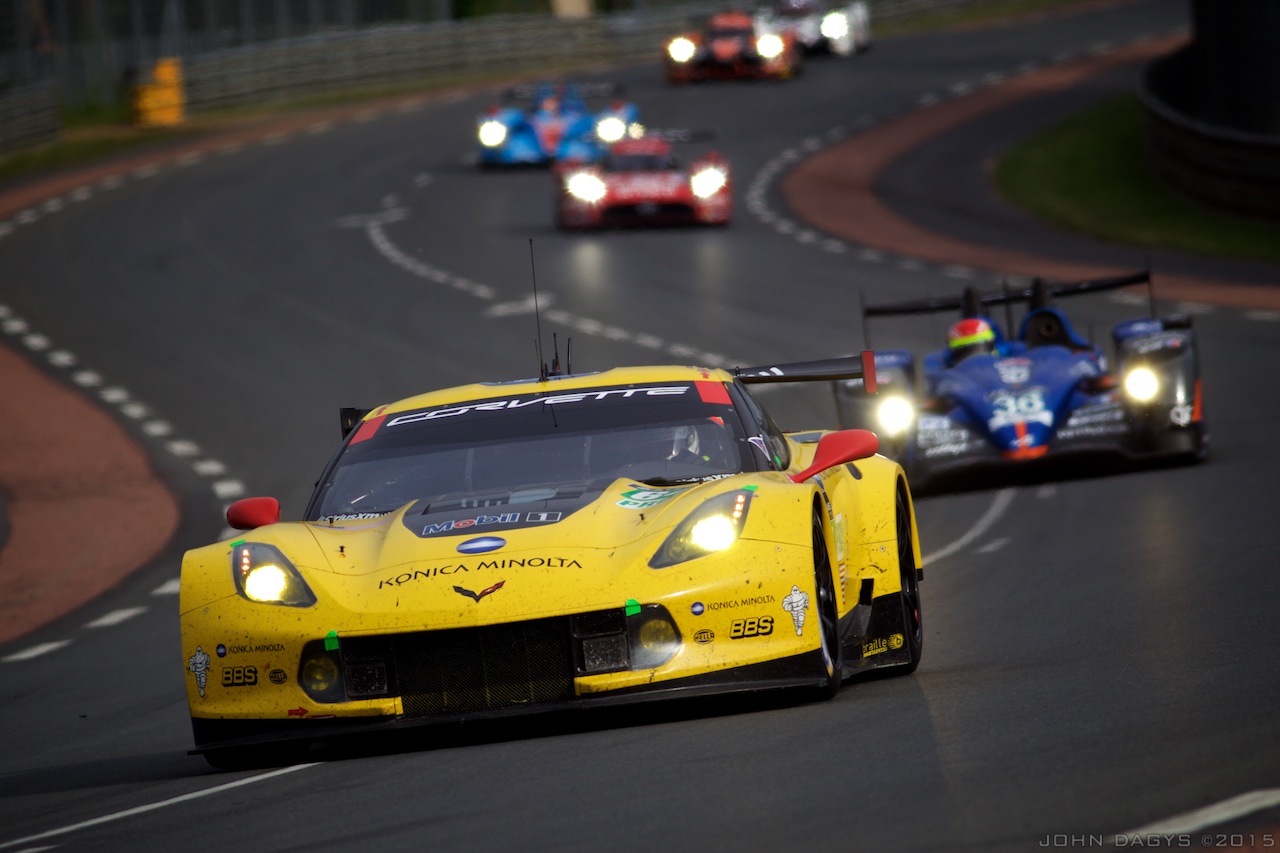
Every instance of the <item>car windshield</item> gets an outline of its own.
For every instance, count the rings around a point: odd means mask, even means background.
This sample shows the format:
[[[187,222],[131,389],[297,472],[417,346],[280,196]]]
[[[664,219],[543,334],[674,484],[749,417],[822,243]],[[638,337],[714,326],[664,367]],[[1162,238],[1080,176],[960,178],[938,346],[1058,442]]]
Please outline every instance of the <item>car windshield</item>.
[[[468,499],[476,505],[550,498],[560,491],[602,487],[621,477],[656,485],[688,482],[739,473],[755,463],[738,418],[721,384],[710,382],[635,385],[482,400],[368,420],[355,433],[320,486],[308,517],[314,519],[357,513],[388,513],[414,500]]]
[[[667,171],[679,168],[677,158],[671,154],[623,154],[611,153],[603,161],[604,171],[615,172]]]

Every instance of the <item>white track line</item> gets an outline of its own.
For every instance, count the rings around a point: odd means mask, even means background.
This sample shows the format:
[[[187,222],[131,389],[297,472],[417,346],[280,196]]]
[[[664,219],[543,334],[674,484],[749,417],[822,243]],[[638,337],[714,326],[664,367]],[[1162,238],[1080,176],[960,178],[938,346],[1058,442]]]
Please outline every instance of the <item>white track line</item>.
[[[201,798],[296,771],[316,766],[318,762],[291,766],[217,786],[126,810],[105,815],[100,817],[6,842],[0,843],[0,849],[15,847],[29,842],[66,834],[71,832]]]
[[[1176,835],[1193,832],[1212,826],[1219,825],[1254,812],[1280,805],[1280,789],[1263,789],[1239,795],[1230,799],[1160,821],[1117,835],[1121,837],[1164,835]]]
[[[936,561],[951,555],[963,549],[985,533],[1004,513],[1012,501],[1016,492],[1014,488],[1006,488],[997,492],[990,506],[986,512],[963,536],[939,550],[924,556],[921,561],[927,566]]]

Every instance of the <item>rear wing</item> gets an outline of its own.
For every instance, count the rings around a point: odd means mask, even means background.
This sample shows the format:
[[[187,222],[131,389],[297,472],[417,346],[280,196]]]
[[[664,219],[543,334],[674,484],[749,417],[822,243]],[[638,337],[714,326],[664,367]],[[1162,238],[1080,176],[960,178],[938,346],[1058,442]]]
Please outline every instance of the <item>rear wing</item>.
[[[549,81],[535,84],[520,84],[506,88],[503,92],[503,99],[530,101],[540,96],[551,95],[562,96],[568,94],[574,94],[583,99],[598,99],[622,97],[625,93],[624,87],[619,84],[605,81],[593,82],[553,82]]]
[[[715,141],[718,137],[716,130],[706,129],[694,130],[685,128],[645,128],[643,137],[655,137],[670,143],[694,143]]]
[[[863,388],[867,394],[875,394],[877,390],[874,352],[864,351],[858,355],[812,361],[775,364],[744,368],[734,368],[733,373],[738,380],[746,384],[843,380],[848,379],[863,379]]]
[[[869,341],[868,318],[925,314],[947,311],[959,311],[968,314],[981,314],[987,306],[1042,303],[1051,298],[1073,296],[1117,289],[1143,283],[1147,284],[1150,311],[1152,318],[1156,314],[1154,294],[1149,269],[1117,276],[1071,282],[1050,282],[1040,278],[1033,279],[1030,287],[1014,290],[1006,286],[998,291],[979,292],[967,287],[961,295],[893,303],[861,304],[864,341]],[[1012,316],[1007,319],[1012,326]]]

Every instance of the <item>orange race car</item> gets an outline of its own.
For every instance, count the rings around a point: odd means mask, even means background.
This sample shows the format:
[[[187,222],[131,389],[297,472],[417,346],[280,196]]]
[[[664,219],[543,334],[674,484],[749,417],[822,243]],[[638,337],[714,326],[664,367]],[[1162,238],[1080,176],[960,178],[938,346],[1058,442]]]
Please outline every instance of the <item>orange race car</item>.
[[[677,84],[709,79],[763,78],[786,79],[800,73],[803,51],[792,29],[774,30],[763,26],[747,13],[736,10],[712,15],[701,31],[684,33],[667,41],[664,52],[665,77],[668,83]]]

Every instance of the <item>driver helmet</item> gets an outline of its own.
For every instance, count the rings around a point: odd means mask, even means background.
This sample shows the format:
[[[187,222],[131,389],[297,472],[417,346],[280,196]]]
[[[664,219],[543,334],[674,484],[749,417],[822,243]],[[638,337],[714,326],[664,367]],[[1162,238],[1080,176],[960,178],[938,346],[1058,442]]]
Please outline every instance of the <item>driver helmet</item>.
[[[956,363],[971,355],[979,353],[990,353],[995,350],[996,336],[991,324],[982,318],[964,318],[952,325],[948,334],[948,347],[952,363]]]

